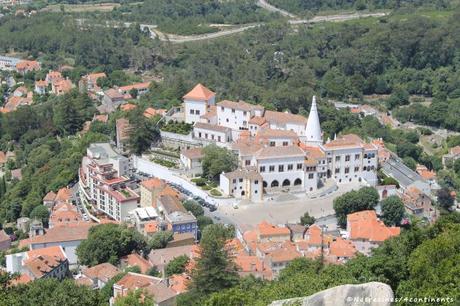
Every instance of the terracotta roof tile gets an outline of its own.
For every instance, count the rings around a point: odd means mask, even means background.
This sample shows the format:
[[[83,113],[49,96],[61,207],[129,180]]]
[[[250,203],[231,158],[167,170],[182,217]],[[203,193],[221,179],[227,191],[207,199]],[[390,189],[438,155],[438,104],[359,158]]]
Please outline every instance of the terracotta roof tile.
[[[207,101],[215,96],[215,93],[210,90],[201,84],[199,83],[189,92],[185,95],[183,97],[184,99],[197,100],[203,100]]]
[[[363,239],[375,242],[382,242],[391,237],[399,235],[400,231],[400,227],[388,227],[384,225],[382,221],[378,220],[377,216],[374,210],[369,210],[365,211],[362,211],[347,215],[347,226],[350,230],[349,236],[351,240]]]

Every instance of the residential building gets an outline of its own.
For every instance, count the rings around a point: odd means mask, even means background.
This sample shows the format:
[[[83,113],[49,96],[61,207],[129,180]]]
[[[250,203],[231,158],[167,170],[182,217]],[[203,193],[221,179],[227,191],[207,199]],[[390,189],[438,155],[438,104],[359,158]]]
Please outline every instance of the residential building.
[[[92,92],[96,93],[101,91],[101,88],[97,85],[97,81],[99,78],[103,78],[107,77],[105,73],[101,72],[103,73],[93,73],[82,76],[82,77],[79,82],[79,90],[82,91]]]
[[[16,65],[21,61],[21,59],[12,57],[4,56],[0,56],[0,70],[12,71],[16,69]]]
[[[122,152],[126,152],[129,139],[130,132],[132,128],[130,124],[128,119],[124,118],[120,118],[116,120],[116,144],[118,149]]]
[[[141,82],[143,83],[138,83],[126,86],[122,86],[118,88],[118,90],[121,94],[125,95],[130,94],[131,91],[133,90],[137,92],[137,97],[139,97],[145,94],[149,91],[150,82]]]
[[[112,88],[105,91],[104,92],[102,100],[102,105],[104,109],[105,112],[110,113],[114,111],[121,105],[126,101],[132,98],[129,94],[124,94],[120,93],[117,89]]]
[[[147,274],[150,268],[154,267],[153,266],[149,261],[138,254],[137,253],[133,253],[128,255],[121,258],[121,262],[122,266],[127,267],[133,267],[138,266],[142,274]]]
[[[63,95],[71,91],[73,87],[73,85],[70,79],[60,79],[62,80],[57,80],[52,82],[52,87],[51,92],[56,95]]]
[[[34,250],[46,248],[52,246],[60,246],[64,251],[68,260],[70,265],[76,265],[78,261],[76,253],[76,249],[81,242],[87,239],[89,230],[93,224],[85,222],[73,225],[72,223],[66,226],[59,226],[48,229],[45,234],[39,233],[41,234],[19,241],[19,247],[29,247],[30,250]]]
[[[130,218],[132,222],[136,228],[138,232],[145,234],[143,235],[148,235],[157,231],[158,231],[159,221],[159,217],[157,212],[154,207],[150,206],[142,207],[134,209],[130,213]]]
[[[220,183],[220,188],[226,196],[232,196],[239,199],[248,199],[253,201],[258,202],[262,201],[263,187],[263,179],[261,175],[254,169],[250,170],[251,169],[241,169],[231,172],[225,173],[221,173],[219,181]]]
[[[456,146],[451,148],[450,148],[448,153],[444,155],[443,154],[442,161],[443,165],[446,166],[453,163],[454,162],[458,159],[460,158],[460,146]]]
[[[48,87],[48,83],[44,80],[36,80],[35,83],[34,92],[40,95],[42,95],[46,94]]]
[[[76,279],[81,281],[81,279],[86,279],[90,280],[89,285],[96,289],[100,289],[104,287],[111,279],[121,272],[118,268],[109,263],[104,263],[91,267],[82,269],[81,275]]]
[[[182,150],[180,154],[180,159],[182,168],[184,169],[186,174],[191,177],[200,176],[203,172],[201,163],[202,161],[203,155],[204,157],[202,148],[192,148],[190,149]]]
[[[39,62],[32,60],[20,60],[20,61],[16,63],[16,71],[21,74],[24,74],[29,72],[36,71],[41,69],[41,66]]]
[[[160,215],[167,223],[171,225],[171,228],[174,233],[193,233],[195,240],[197,237],[197,232],[198,228],[196,219],[191,213],[186,210],[178,199],[179,198],[169,195],[160,195],[157,200],[157,204],[156,207]]]
[[[439,215],[438,210],[433,206],[431,198],[416,187],[412,186],[404,190],[401,194],[401,198],[404,204],[407,213],[421,218],[425,218],[431,222],[435,222]]]
[[[400,227],[387,227],[382,221],[378,219],[375,210],[366,210],[347,215],[347,229],[349,240],[353,242],[357,250],[365,255],[369,255],[372,249],[379,246],[386,240],[394,236],[398,236],[400,233]]]
[[[52,228],[56,226],[67,226],[72,224],[76,225],[84,221],[82,218],[76,207],[70,203],[59,203],[54,206],[50,214],[49,221],[49,228]]]
[[[184,103],[185,123],[191,123],[200,122],[200,116],[207,113],[207,108],[215,104],[215,93],[210,90],[201,84],[197,84],[190,92],[183,96]]]
[[[143,290],[144,294],[150,295],[154,300],[155,306],[172,306],[176,304],[176,297],[177,293],[169,287],[167,281],[163,279],[142,274],[128,272],[125,276],[113,285],[113,297],[110,302],[112,306],[117,298],[125,296],[130,292],[138,289]]]
[[[10,273],[18,273],[25,274],[33,280],[45,278],[56,278],[61,280],[69,275],[69,262],[63,249],[61,246],[52,246],[49,247],[18,253],[6,255],[6,270]]]

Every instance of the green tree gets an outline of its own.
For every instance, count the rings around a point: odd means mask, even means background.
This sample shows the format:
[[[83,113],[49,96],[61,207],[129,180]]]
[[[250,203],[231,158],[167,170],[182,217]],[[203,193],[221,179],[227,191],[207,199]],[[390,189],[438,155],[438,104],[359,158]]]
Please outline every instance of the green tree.
[[[238,164],[236,155],[227,149],[219,147],[213,144],[206,146],[203,150],[202,167],[204,176],[208,177],[215,180],[218,180],[219,176],[222,172],[230,172],[236,169]]]
[[[153,297],[150,296],[147,292],[140,289],[136,289],[138,290],[130,291],[126,296],[120,297],[118,297],[115,301],[114,305],[117,306],[154,306],[155,304]]]
[[[305,226],[306,225],[310,226],[310,225],[314,224],[316,220],[315,219],[312,215],[311,217],[308,212],[305,212],[303,216],[301,216],[300,221],[301,224]]]
[[[49,224],[48,223],[49,218],[50,214],[48,209],[46,206],[42,205],[38,205],[31,211],[30,216],[31,219],[35,219],[40,221],[45,225]]]
[[[202,215],[197,217],[197,224],[200,230],[203,231],[204,228],[209,225],[214,223],[212,218],[207,216]]]
[[[185,201],[184,201],[183,205],[186,210],[190,212],[196,217],[198,217],[204,215],[204,209],[195,201],[191,200],[187,200]]]
[[[143,236],[135,230],[122,225],[112,224],[102,224],[92,227],[89,231],[88,238],[79,245],[76,252],[81,264],[91,266],[106,262],[116,264],[122,256],[128,255],[134,251],[143,252],[147,252],[146,242]]]
[[[397,189],[398,187],[399,189],[399,182],[395,179],[391,177],[386,177],[382,180],[381,184],[384,185],[395,185]]]
[[[138,108],[128,113],[129,121],[130,122],[129,139],[127,144],[130,151],[135,154],[139,155],[148,150],[153,143],[159,139],[159,131],[156,125],[156,121],[148,120],[143,115],[141,110],[142,109]]]
[[[392,226],[394,225],[399,226],[403,217],[405,212],[404,205],[401,199],[398,196],[394,195],[386,198],[381,202],[382,215],[382,219],[386,225]]]
[[[454,203],[454,200],[449,189],[447,188],[442,188],[437,191],[437,200],[440,206],[444,208],[445,209],[450,209]]]
[[[161,277],[161,275],[160,271],[158,271],[157,267],[153,266],[154,267],[150,267],[147,271],[146,274],[152,276],[157,277]]]
[[[167,246],[168,242],[173,240],[173,233],[170,231],[162,231],[155,233],[152,237],[148,242],[148,245],[150,249],[159,249],[164,248]]]
[[[191,277],[191,281],[189,285],[190,295],[196,297],[197,301],[201,299],[206,295],[215,292],[234,286],[238,281],[238,276],[236,266],[232,259],[229,256],[228,251],[225,247],[226,241],[233,236],[232,230],[221,224],[214,224],[206,227],[203,231],[203,235],[200,244],[200,256],[196,261],[196,267],[193,271]]]
[[[377,204],[379,199],[379,195],[375,188],[369,187],[364,187],[356,191],[354,190],[346,193],[334,199],[333,204],[334,209],[338,220],[338,224],[342,227],[346,227],[346,221],[347,215],[356,212],[364,210],[369,210],[373,209]]]
[[[180,274],[184,272],[186,267],[190,260],[190,258],[189,257],[185,255],[181,255],[181,256],[176,257],[167,264],[165,271],[166,276],[170,276],[174,274]]]

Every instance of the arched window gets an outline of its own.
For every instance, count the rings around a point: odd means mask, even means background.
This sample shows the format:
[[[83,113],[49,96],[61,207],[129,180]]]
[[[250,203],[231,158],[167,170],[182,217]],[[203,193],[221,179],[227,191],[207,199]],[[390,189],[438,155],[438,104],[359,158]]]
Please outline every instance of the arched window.
[[[268,185],[269,184],[265,181],[263,181],[263,186],[265,189]]]
[[[274,180],[273,182],[272,180],[271,187],[278,187],[279,186],[279,182],[277,180]]]
[[[290,181],[287,179],[285,179],[282,184],[283,188],[285,186],[290,186]]]
[[[302,184],[302,180],[299,178],[297,178],[294,182],[294,186],[297,186]]]

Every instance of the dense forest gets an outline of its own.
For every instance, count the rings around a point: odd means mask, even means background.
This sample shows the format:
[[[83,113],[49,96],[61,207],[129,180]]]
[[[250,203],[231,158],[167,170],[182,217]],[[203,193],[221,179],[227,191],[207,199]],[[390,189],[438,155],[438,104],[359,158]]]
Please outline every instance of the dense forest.
[[[450,8],[452,0],[418,0],[414,1],[408,0],[348,0],[341,1],[321,0],[310,1],[304,0],[269,0],[268,2],[276,6],[296,14],[303,15],[317,12],[321,10],[333,10],[354,9],[358,10],[371,9],[369,10],[378,9],[395,9],[421,7],[431,7],[441,9]]]
[[[135,5],[134,4],[124,5],[114,10],[110,15],[114,20],[125,20],[158,25],[159,29],[167,33],[175,33],[184,35],[205,33],[218,31],[218,28],[208,26],[208,24],[243,24],[270,20],[279,17],[275,14],[267,11],[257,6],[253,0],[235,0],[229,1],[209,0],[205,1],[201,0],[177,0],[173,1],[165,0],[148,0]]]

